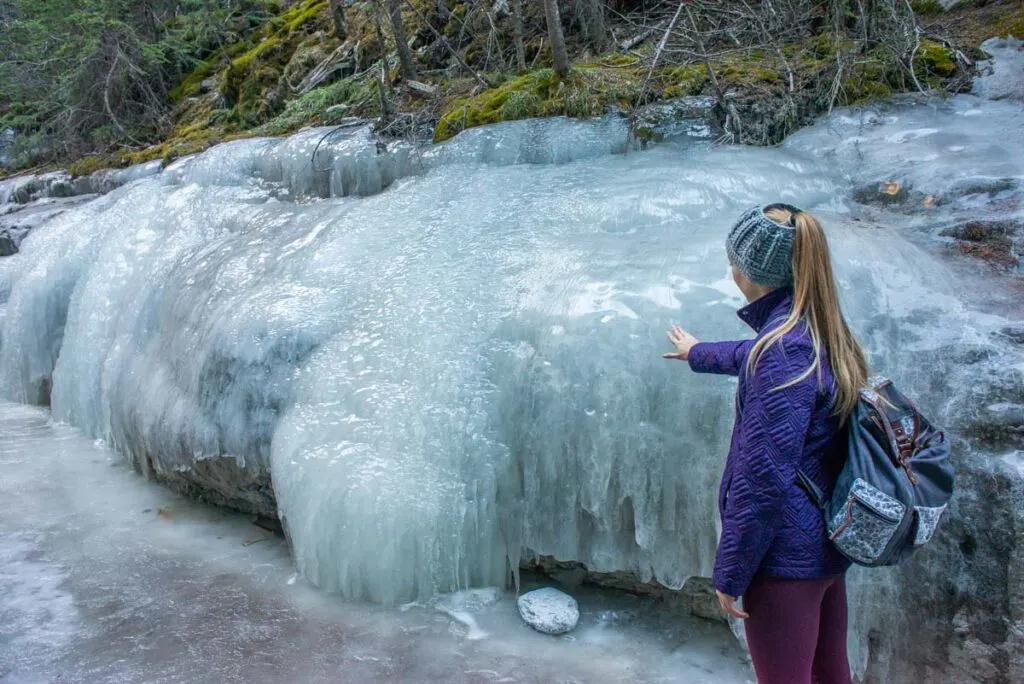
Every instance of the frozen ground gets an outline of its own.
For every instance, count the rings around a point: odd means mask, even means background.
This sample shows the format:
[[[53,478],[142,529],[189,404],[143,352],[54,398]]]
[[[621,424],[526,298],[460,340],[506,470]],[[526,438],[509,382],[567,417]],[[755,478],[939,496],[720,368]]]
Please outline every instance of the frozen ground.
[[[120,457],[68,427],[51,424],[47,410],[0,403],[0,667],[0,683],[13,684],[44,682],[218,682],[673,682],[725,684],[753,680],[740,648],[724,626],[670,613],[651,601],[625,594],[580,590],[581,626],[563,638],[534,633],[519,620],[511,594],[487,605],[488,591],[449,597],[439,605],[390,610],[347,603],[316,590],[297,577],[283,540],[251,524],[249,518],[189,502],[137,476]]]

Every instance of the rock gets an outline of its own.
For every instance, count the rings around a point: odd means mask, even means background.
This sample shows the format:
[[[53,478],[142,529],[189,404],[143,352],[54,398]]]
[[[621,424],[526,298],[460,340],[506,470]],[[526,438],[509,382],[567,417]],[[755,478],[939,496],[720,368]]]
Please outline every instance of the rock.
[[[408,80],[406,83],[407,87],[412,91],[417,93],[429,96],[435,95],[437,90],[436,86],[412,80]]]
[[[9,256],[17,253],[22,240],[27,233],[29,229],[24,227],[15,225],[16,226],[0,226],[0,257]]]
[[[1013,220],[970,220],[940,231],[941,236],[954,238],[960,251],[965,254],[977,257],[996,265],[1012,268],[1020,263],[1020,255],[1014,247],[1015,240],[1022,232],[1020,222]]]
[[[992,59],[978,64],[980,75],[975,79],[972,92],[981,97],[993,100],[1010,99],[1008,100],[1024,101],[1024,41],[1010,37],[991,38],[981,45],[981,49],[990,55]]]
[[[913,189],[910,183],[900,178],[892,178],[869,183],[855,190],[852,198],[861,205],[880,206],[910,214],[915,208],[924,208],[929,196]]]
[[[1024,323],[1003,327],[998,333],[998,335],[1011,342],[1018,345],[1024,345]]]
[[[555,571],[551,575],[556,581],[564,587],[570,590],[574,590],[580,586],[587,577],[587,571],[581,564],[577,567]]]
[[[538,555],[528,549],[520,563],[521,570],[546,574],[566,588],[572,590],[585,582],[589,584],[643,596],[651,596],[682,609],[691,614],[712,621],[723,622],[727,619],[720,607],[710,577],[694,576],[687,579],[681,588],[669,588],[653,580],[645,582],[632,573],[624,571],[608,572],[596,572],[575,561],[558,561],[550,556]]]
[[[178,469],[166,468],[151,458],[146,457],[133,462],[134,468],[144,475],[183,495],[215,505],[270,519],[277,519],[278,511],[269,470],[265,468],[242,465],[233,457],[216,457],[196,461],[190,469]]]
[[[635,129],[637,137],[643,140],[652,140],[659,141],[668,137],[679,136],[704,139],[711,137],[711,117],[715,102],[714,97],[702,96],[687,96],[678,99],[646,105],[637,110]]]
[[[35,228],[43,223],[52,219],[74,206],[93,199],[96,195],[74,196],[50,199],[46,198],[25,204],[8,205],[11,210],[6,212],[0,212],[0,257],[12,255],[18,252],[25,237]]]
[[[523,620],[533,628],[543,633],[556,635],[565,633],[572,630],[577,624],[579,620],[579,610],[577,601],[572,597],[552,587],[546,587],[523,594],[517,600],[518,609]]]

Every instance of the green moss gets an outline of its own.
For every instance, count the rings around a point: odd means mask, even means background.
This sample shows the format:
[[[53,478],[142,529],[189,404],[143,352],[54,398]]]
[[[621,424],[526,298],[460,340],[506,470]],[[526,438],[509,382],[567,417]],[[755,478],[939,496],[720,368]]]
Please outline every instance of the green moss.
[[[266,23],[252,42],[240,41],[223,49],[218,58],[231,60],[220,76],[220,92],[231,108],[230,120],[239,126],[248,127],[265,122],[276,114],[284,104],[287,88],[282,82],[282,76],[294,75],[303,66],[297,63],[289,75],[286,68],[297,54],[308,62],[320,53],[307,39],[312,32],[330,25],[329,1],[325,0],[304,0],[293,5]],[[184,80],[178,90],[181,97],[197,95],[203,79],[212,76],[213,68],[199,69]],[[327,39],[319,48],[336,45],[333,39]]]
[[[364,113],[376,104],[375,92],[372,80],[358,80],[354,78],[347,78],[332,84],[315,89],[288,103],[281,114],[253,131],[261,135],[282,135],[293,132],[303,126],[310,124],[328,124],[342,116]]]
[[[642,80],[637,72],[619,68],[611,68],[584,64],[576,66],[566,79],[559,79],[550,68],[540,69],[511,80],[477,95],[454,100],[444,111],[435,130],[435,141],[447,140],[466,128],[537,116],[568,116],[578,118],[586,118],[601,115],[608,106],[621,106],[630,104],[639,98]]]
[[[1012,36],[1020,39],[1024,39],[1024,6],[1019,6],[999,18],[992,24],[993,34],[999,37],[1005,37]]]
[[[837,36],[832,33],[826,33],[813,37],[804,43],[796,44],[791,47],[797,51],[809,50],[812,55],[819,59],[834,59],[838,53],[851,51],[854,47],[853,41],[844,36]]]
[[[949,77],[956,73],[957,69],[954,53],[940,44],[930,40],[922,40],[917,56],[915,67],[924,69],[927,75],[934,75],[942,77]]]
[[[765,66],[770,63],[763,60],[742,59],[724,63],[718,73],[720,78],[730,85],[741,85],[750,86],[766,84],[773,85],[782,82],[783,78],[782,71]]]
[[[511,92],[501,106],[499,112],[499,119],[506,121],[524,119],[538,116],[541,110],[542,102],[536,94],[528,91],[524,92]]]
[[[465,20],[468,13],[469,7],[469,3],[459,3],[451,10],[447,24],[445,24],[443,32],[449,38],[457,37],[462,31]]]
[[[707,70],[703,64],[691,64],[687,65],[669,67],[662,70],[661,79],[664,97],[670,99],[691,95],[696,95],[701,93],[708,81]]]
[[[945,11],[941,3],[937,0],[911,0],[911,7],[916,14],[923,16],[931,16],[940,14]]]
[[[202,82],[208,78],[213,74],[216,67],[217,59],[215,57],[203,62],[185,77],[182,81],[169,91],[168,95],[171,103],[177,103],[187,97],[194,97],[200,94],[201,86]]]
[[[637,57],[631,54],[624,54],[617,52],[602,56],[591,62],[593,66],[617,67],[628,68],[641,66],[641,60]]]
[[[328,0],[304,0],[303,2],[295,4],[286,11],[279,15],[284,24],[283,28],[276,30],[279,34],[284,32],[291,33],[296,31],[318,18],[321,12],[329,9],[329,4]]]
[[[841,75],[837,104],[844,105],[863,104],[890,96],[893,92],[907,88],[902,68],[897,62],[890,51],[882,47],[877,47],[847,64]]]
[[[73,177],[86,176],[91,174],[101,169],[108,168],[112,165],[110,159],[104,155],[92,155],[81,158],[68,166],[67,170]]]

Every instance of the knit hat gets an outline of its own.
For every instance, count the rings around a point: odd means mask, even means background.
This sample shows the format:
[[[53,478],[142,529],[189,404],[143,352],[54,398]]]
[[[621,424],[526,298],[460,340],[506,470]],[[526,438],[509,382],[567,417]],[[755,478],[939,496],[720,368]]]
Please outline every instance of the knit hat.
[[[776,203],[764,207],[758,206],[747,210],[733,226],[727,238],[726,246],[729,261],[754,283],[769,287],[783,287],[793,283],[792,256],[795,231],[795,217],[801,210],[791,205]],[[789,210],[793,216],[788,225],[779,224],[766,216],[764,211],[776,208]]]

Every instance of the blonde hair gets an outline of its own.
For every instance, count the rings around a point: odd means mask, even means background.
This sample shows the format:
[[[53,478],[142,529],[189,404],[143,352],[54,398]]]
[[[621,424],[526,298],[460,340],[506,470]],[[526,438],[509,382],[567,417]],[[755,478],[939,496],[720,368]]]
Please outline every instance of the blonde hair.
[[[803,211],[793,212],[778,205],[765,209],[765,217],[782,225],[792,225],[795,229],[792,259],[794,282],[793,308],[786,320],[755,343],[747,359],[747,372],[752,373],[762,355],[803,321],[806,325],[813,347],[813,361],[809,368],[777,389],[791,386],[814,374],[821,378],[822,347],[827,351],[828,361],[836,383],[834,414],[845,421],[855,407],[868,375],[868,367],[862,348],[850,329],[841,311],[832,268],[830,250],[822,226],[814,216]]]

